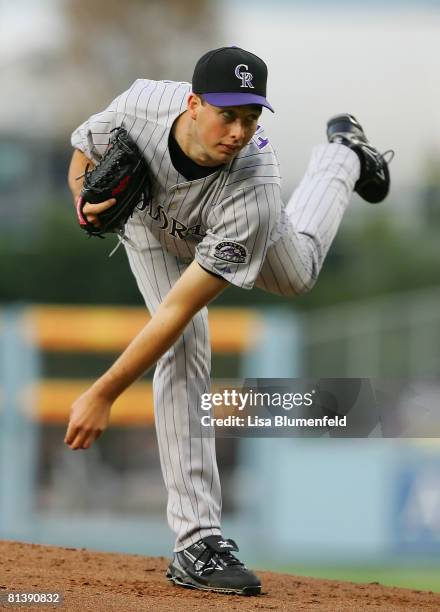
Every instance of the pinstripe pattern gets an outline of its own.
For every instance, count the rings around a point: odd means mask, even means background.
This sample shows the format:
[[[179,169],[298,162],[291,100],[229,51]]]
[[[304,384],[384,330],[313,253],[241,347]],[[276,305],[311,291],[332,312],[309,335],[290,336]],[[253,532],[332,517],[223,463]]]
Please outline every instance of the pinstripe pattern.
[[[210,391],[210,369],[211,353],[207,320],[207,309],[205,308],[195,316],[183,335],[168,352],[164,354],[157,364],[153,381],[155,409],[155,421],[163,476],[168,492],[167,512],[169,525],[177,533],[176,550],[180,550],[207,535],[220,534],[221,495],[219,478],[215,456],[215,437],[190,430],[200,421],[199,400],[201,393]],[[144,245],[141,250],[127,249],[130,265],[149,310],[153,315],[161,301],[186,268],[175,256],[167,252],[146,227],[140,224],[130,227],[129,238]]]
[[[315,148],[306,174],[286,206],[281,201],[279,168],[275,153],[265,137],[263,128],[259,126],[253,138],[232,162],[204,178],[188,182],[172,165],[168,147],[168,137],[174,121],[185,109],[190,87],[188,83],[140,80],[111,103],[106,110],[91,117],[72,134],[72,145],[97,162],[105,151],[111,129],[122,124],[141,149],[154,177],[153,198],[145,211],[136,211],[126,226],[126,235],[137,248],[126,247],[130,266],[149,310],[153,314],[169,290],[193,260],[239,287],[251,289],[254,285],[278,295],[293,296],[306,293],[315,283],[327,252],[338,228],[359,174],[359,162],[356,154],[342,144],[321,145]],[[221,496],[213,436],[201,435],[199,404],[201,394],[210,390],[210,347],[206,307],[196,315],[179,340],[157,363],[153,382],[156,426],[163,477],[168,491],[167,517],[170,526],[177,536],[175,550],[179,551],[205,536],[220,534]],[[225,261],[216,257],[216,247],[226,240],[239,243],[247,255],[244,263]]]
[[[310,290],[316,282],[326,255],[334,238],[348,204],[360,171],[359,161],[355,153],[343,145],[330,144],[315,146],[307,171],[300,184],[293,194],[278,220],[278,225],[272,236],[272,243],[268,248],[265,260],[255,286],[279,295],[292,296],[303,294]],[[268,185],[267,190],[271,190],[274,186]]]
[[[222,275],[230,282],[246,289],[252,288],[263,262],[268,241],[265,235],[272,230],[281,211],[281,201],[278,196],[270,200],[268,209],[264,210],[262,204],[267,208],[267,194],[260,199],[258,193],[263,193],[266,185],[280,185],[279,165],[270,143],[261,146],[265,139],[264,129],[259,126],[252,140],[230,164],[202,179],[187,181],[172,165],[168,147],[168,137],[174,121],[184,109],[190,89],[190,84],[139,79],[131,87],[112,102],[107,110],[92,116],[72,134],[72,145],[82,150],[95,162],[99,161],[107,146],[110,132],[115,126],[123,125],[144,154],[154,178],[155,185],[152,202],[147,210],[136,212],[130,224],[140,220],[151,232],[166,250],[182,258],[196,258],[204,267]],[[226,266],[214,256],[215,246],[223,240],[235,236],[235,240],[245,245],[252,244],[253,250],[248,266],[233,264]],[[246,227],[245,220],[252,221]]]

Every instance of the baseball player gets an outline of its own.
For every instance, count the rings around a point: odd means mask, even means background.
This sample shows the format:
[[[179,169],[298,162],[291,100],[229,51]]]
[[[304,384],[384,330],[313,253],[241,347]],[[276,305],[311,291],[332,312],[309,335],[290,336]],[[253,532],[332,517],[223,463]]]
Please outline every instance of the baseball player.
[[[85,167],[98,163],[106,148],[111,130],[122,125],[142,152],[153,176],[153,191],[146,209],[136,211],[125,226],[125,246],[132,271],[152,318],[109,369],[73,405],[65,442],[73,450],[88,448],[107,426],[111,407],[116,398],[143,373],[156,364],[153,383],[155,419],[162,471],[168,494],[167,514],[169,525],[176,535],[173,559],[167,571],[168,579],[179,585],[227,593],[260,594],[261,582],[233,553],[239,550],[234,541],[223,537],[221,529],[221,495],[213,435],[201,435],[200,397],[210,391],[210,345],[206,306],[231,284],[248,290],[255,286],[282,296],[296,297],[311,290],[355,188],[368,201],[379,201],[386,196],[389,184],[388,166],[381,155],[369,144],[359,123],[350,115],[341,115],[328,122],[328,143],[315,147],[306,174],[285,207],[281,199],[279,163],[260,121],[263,108],[274,111],[266,98],[267,65],[257,56],[235,46],[208,51],[196,64],[192,83],[138,79],[103,111],[92,116],[75,130],[71,138],[74,151],[69,171],[69,183],[75,202],[79,196]],[[89,222],[99,227],[99,213],[114,205],[114,199],[97,204],[87,203],[81,211]]]

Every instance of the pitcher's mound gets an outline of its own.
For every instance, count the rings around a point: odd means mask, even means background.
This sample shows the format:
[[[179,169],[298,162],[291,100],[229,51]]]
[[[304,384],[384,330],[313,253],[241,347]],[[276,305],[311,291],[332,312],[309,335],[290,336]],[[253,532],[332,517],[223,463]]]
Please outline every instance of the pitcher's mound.
[[[63,603],[57,606],[45,604],[26,606],[26,610],[51,610],[79,612],[133,612],[150,611],[155,612],[240,611],[257,611],[272,610],[276,612],[288,611],[365,612],[381,611],[386,612],[440,611],[440,594],[435,593],[388,587],[377,584],[358,584],[299,577],[263,571],[258,572],[263,584],[262,596],[250,597],[226,595],[197,591],[174,586],[164,578],[168,559],[89,551],[85,549],[64,548],[3,541],[0,545],[0,597],[4,601],[5,593],[62,593]],[[0,604],[0,609],[11,610],[22,608],[17,604],[7,607]]]

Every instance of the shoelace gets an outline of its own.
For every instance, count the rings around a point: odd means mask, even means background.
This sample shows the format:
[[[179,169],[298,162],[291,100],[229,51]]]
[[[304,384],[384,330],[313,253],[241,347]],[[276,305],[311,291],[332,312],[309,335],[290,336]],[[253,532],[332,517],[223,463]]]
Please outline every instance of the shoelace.
[[[366,150],[369,155],[371,161],[369,163],[367,157],[366,161],[367,169],[374,170],[374,174],[376,174],[376,164],[380,164],[381,171],[384,165],[385,164],[389,165],[393,159],[395,155],[395,151],[391,149],[386,150],[384,153],[380,153],[369,143],[363,144],[364,151]]]
[[[201,570],[198,570],[203,574],[210,574],[214,572],[216,568],[215,559],[211,566],[209,566],[215,556],[218,556],[227,567],[236,566],[243,566],[244,564],[238,559],[229,551],[218,552],[208,547],[206,547],[196,558],[193,563],[194,570],[199,562],[203,563]],[[201,557],[207,553],[206,559],[202,562]]]
[[[376,155],[372,155],[377,158],[380,162],[384,162],[389,165],[394,158],[395,154],[395,150],[389,149],[382,153],[377,154],[376,150],[366,138],[364,134],[363,138],[358,138],[358,143],[359,145],[367,148]],[[341,134],[339,139],[343,140],[344,138],[343,134]],[[337,133],[335,136],[339,136]],[[331,142],[336,142],[336,140],[334,141]]]
[[[395,155],[395,151],[391,149],[388,150],[384,152],[385,153],[380,154],[380,159],[388,164],[390,164],[392,160],[393,160]],[[388,159],[385,157],[388,156]]]

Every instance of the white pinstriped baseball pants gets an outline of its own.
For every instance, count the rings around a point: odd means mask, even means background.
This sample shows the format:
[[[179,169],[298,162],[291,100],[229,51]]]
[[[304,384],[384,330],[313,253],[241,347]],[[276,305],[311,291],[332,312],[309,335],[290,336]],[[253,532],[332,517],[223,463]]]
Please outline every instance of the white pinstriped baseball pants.
[[[183,335],[157,363],[153,381],[156,427],[162,471],[168,494],[167,514],[169,526],[176,534],[175,551],[180,551],[206,535],[221,534],[221,491],[215,452],[215,438],[204,433],[203,437],[193,430],[200,421],[199,399],[202,393],[210,392],[210,376],[211,352],[207,319],[207,308],[203,308],[187,327]],[[347,207],[359,174],[359,160],[355,153],[343,145],[332,144],[316,146],[305,175],[286,207],[284,217],[280,221],[275,243],[270,247],[256,284],[260,288],[279,295],[294,296],[307,292],[315,283],[327,252],[332,242]],[[134,226],[128,236],[139,246],[137,250],[126,248],[130,265],[149,311],[153,314],[165,296],[187,267],[174,255],[164,250],[145,226]]]

